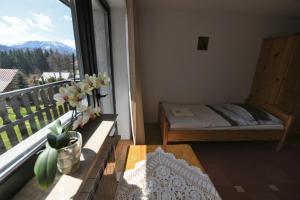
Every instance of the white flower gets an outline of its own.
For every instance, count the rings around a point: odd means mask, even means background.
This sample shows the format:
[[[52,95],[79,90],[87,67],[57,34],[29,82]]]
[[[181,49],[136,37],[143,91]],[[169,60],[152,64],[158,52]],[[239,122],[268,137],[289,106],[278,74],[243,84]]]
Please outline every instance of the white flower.
[[[90,86],[88,82],[81,82],[79,83],[78,84],[79,88],[80,87],[82,93],[85,93],[89,95],[92,95],[92,91],[94,88]]]
[[[83,118],[84,117],[80,116],[73,122],[72,127],[73,131],[74,130],[78,128],[78,127],[82,128],[84,126],[83,122]]]
[[[74,121],[72,125],[72,129],[74,130],[79,127],[82,128],[83,128],[84,125],[88,122],[90,118],[94,119],[95,117],[95,115],[92,109],[90,108],[92,107],[87,107],[83,112],[82,110],[82,115],[81,115]]]
[[[72,85],[68,87],[68,94],[69,94],[68,98],[68,102],[69,102],[71,107],[76,108],[78,110],[82,110],[82,101],[85,97],[85,94],[80,87],[80,85],[76,83],[72,83]]]
[[[94,88],[98,89],[102,86],[100,78],[98,77],[94,74],[92,78],[93,86]]]
[[[92,107],[87,107],[87,109],[83,112],[83,116],[86,118],[90,119],[90,118],[94,119],[95,117],[94,111]]]
[[[68,102],[69,98],[68,94],[69,95],[68,85],[66,88],[62,87],[59,88],[59,93],[58,93],[54,95],[54,99],[57,101],[57,105],[59,106],[65,104],[63,103]]]
[[[76,110],[79,112],[83,112],[88,108],[87,105],[81,104],[80,105],[76,107]]]
[[[86,75],[85,76],[84,80],[78,83],[72,81],[71,85],[68,85],[59,89],[59,93],[54,95],[54,99],[57,101],[57,105],[61,105],[67,102],[72,108],[77,110],[80,114],[72,124],[72,129],[74,130],[79,127],[83,127],[90,119],[100,115],[100,111],[101,111],[100,107],[88,107],[83,104],[83,99],[88,95],[93,95],[92,91],[95,89],[98,89],[109,84],[110,80],[106,73],[99,73],[97,77],[94,73],[92,76]]]
[[[77,110],[81,110],[82,108],[82,100],[84,99],[85,95],[84,93],[74,93],[76,94],[71,94],[69,97],[69,101],[68,101],[70,104],[70,106],[76,108]]]
[[[98,78],[101,84],[101,86],[106,86],[110,83],[110,79],[107,75],[106,73],[99,73],[98,76]]]
[[[83,82],[89,85],[90,88],[94,89],[93,86],[93,82],[92,77],[94,76],[88,76],[90,75],[86,74],[84,79]]]

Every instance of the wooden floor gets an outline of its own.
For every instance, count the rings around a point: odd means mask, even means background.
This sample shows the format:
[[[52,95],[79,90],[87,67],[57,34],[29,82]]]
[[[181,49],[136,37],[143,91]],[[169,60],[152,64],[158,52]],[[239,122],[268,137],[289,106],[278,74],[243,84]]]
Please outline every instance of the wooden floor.
[[[276,142],[266,142],[262,141],[252,142],[193,142],[189,143],[192,147],[196,155],[203,165],[223,200],[300,200],[300,135],[293,134],[289,136],[283,149],[279,152],[275,151]],[[145,124],[146,144],[162,144],[162,142],[159,124],[150,123],[152,124]]]
[[[300,136],[294,136],[288,138],[287,142],[284,148],[281,152],[275,152],[276,142],[202,142],[190,143],[194,151],[200,160],[221,196],[225,200],[261,200],[300,200],[300,194],[299,189],[300,187]],[[111,175],[113,169],[108,167],[105,172],[104,177],[98,189],[96,199],[103,199],[108,200],[112,199],[117,186],[116,174],[121,174],[123,170],[126,156],[127,148],[133,142],[124,140],[119,142],[116,151],[116,165],[110,164],[118,172]],[[145,124],[146,144],[162,144],[162,142],[159,125],[155,124]]]
[[[97,189],[94,200],[95,199],[99,199],[108,200],[114,199],[114,195],[116,191],[118,183],[119,177],[123,174],[125,162],[128,146],[134,143],[133,142],[129,140],[120,140],[115,151],[115,158],[113,155],[110,159],[109,163],[108,163]]]

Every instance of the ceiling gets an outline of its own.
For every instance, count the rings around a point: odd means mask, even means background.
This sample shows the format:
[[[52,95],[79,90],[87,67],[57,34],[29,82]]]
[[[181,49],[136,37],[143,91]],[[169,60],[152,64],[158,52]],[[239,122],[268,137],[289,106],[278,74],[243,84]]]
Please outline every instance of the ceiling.
[[[300,0],[137,0],[139,7],[143,9],[147,8],[158,9],[188,10],[191,10],[207,12],[236,13],[254,15],[275,16],[300,17]]]

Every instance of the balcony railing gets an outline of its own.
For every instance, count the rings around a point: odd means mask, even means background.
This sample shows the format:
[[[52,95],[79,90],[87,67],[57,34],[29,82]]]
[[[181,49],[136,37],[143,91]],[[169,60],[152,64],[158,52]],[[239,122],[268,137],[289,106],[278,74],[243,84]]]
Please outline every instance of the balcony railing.
[[[56,106],[55,100],[53,98],[54,94],[58,92],[59,87],[63,86],[71,82],[68,80],[66,80],[32,87],[24,89],[16,90],[4,93],[0,93],[0,140],[0,155],[34,133],[60,116],[70,110],[67,104],[60,106]]]

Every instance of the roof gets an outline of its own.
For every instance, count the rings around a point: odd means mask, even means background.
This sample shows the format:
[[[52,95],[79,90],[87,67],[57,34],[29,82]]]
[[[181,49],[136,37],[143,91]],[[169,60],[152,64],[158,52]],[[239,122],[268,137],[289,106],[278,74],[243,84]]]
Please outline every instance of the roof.
[[[18,71],[18,69],[0,69],[0,92],[3,92],[6,88],[13,80]]]
[[[66,80],[69,79],[70,75],[70,72],[42,72],[44,73],[40,76],[42,77],[46,80],[52,77],[55,78],[60,78],[60,77]],[[41,78],[40,79],[41,81]]]

